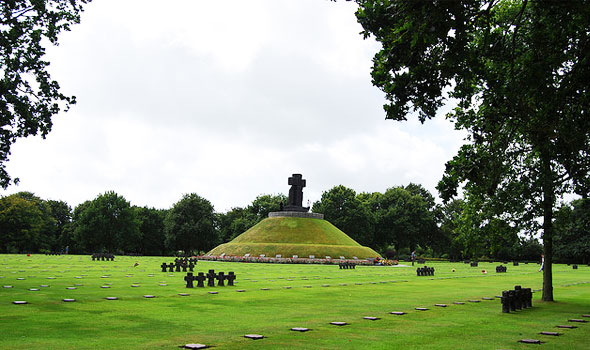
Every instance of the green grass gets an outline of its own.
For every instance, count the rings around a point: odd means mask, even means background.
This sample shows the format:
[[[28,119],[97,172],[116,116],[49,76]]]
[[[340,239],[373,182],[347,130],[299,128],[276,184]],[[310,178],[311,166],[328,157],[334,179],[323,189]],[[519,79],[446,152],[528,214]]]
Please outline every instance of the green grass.
[[[499,299],[470,304],[467,300],[495,296],[517,284],[535,289],[541,289],[542,277],[536,264],[509,266],[506,274],[495,274],[495,263],[481,263],[477,269],[461,263],[427,263],[437,269],[434,277],[417,277],[413,267],[358,267],[354,270],[341,270],[336,266],[199,262],[195,271],[233,271],[238,275],[237,286],[187,289],[183,280],[184,273],[162,273],[159,264],[172,258],[152,257],[117,257],[115,262],[92,262],[88,256],[44,256],[0,255],[0,285],[13,285],[10,289],[0,288],[0,349],[175,349],[186,343],[205,343],[220,349],[527,349],[538,347],[517,343],[522,338],[543,339],[542,349],[587,349],[590,324],[579,324],[577,329],[558,330],[554,326],[590,312],[590,267],[581,265],[578,271],[562,264],[554,267],[554,290],[557,303],[540,303],[540,293],[534,293],[533,308],[503,315]],[[264,334],[267,338],[255,341],[243,338],[248,333]],[[553,337],[538,335],[539,331],[560,331],[563,336]],[[291,327],[307,327],[313,330],[306,333],[291,332]],[[332,321],[344,321],[351,324],[343,327],[328,325]],[[13,305],[12,300],[28,300],[28,305]],[[363,320],[364,315],[380,317],[378,321]],[[404,316],[390,315],[389,311],[406,311]],[[76,299],[76,303],[65,303],[60,300],[70,297]],[[434,307],[435,302],[449,304],[447,308]],[[414,307],[429,307],[430,311],[418,312]],[[106,296],[117,296],[120,300],[106,301]],[[65,290],[75,284],[83,284],[75,290]],[[466,301],[465,305],[453,305],[453,301]],[[154,299],[142,298],[146,294],[156,295]],[[207,294],[211,290],[219,291],[217,295]],[[111,283],[109,290],[99,287]],[[187,291],[191,296],[178,296]],[[136,282],[140,287],[129,287]],[[239,294],[235,289],[246,289]],[[37,287],[41,291],[28,291]]]
[[[229,243],[223,244],[211,250],[208,254],[218,256],[222,254],[241,256],[249,253],[253,256],[264,254],[270,258],[280,254],[284,257],[289,257],[296,255],[303,257],[314,255],[318,258],[328,256],[336,257],[343,256],[347,258],[357,257],[363,258],[380,256],[370,248],[362,246],[326,220],[303,218],[279,217],[275,218],[267,218],[237,237]]]

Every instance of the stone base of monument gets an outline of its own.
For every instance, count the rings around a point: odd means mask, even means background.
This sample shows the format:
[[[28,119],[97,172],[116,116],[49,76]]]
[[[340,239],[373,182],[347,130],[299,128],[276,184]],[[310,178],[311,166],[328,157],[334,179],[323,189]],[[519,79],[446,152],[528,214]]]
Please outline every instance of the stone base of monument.
[[[308,218],[319,219],[323,220],[324,218],[324,214],[296,211],[281,211],[277,212],[270,212],[268,215],[269,218],[282,217],[291,217]]]

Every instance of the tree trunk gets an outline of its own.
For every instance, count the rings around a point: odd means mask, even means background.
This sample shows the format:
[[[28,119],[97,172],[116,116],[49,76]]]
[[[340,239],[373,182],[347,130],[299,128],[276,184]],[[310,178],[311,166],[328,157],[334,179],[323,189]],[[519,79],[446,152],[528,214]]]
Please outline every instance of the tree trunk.
[[[553,297],[552,276],[552,258],[553,214],[554,188],[550,158],[546,155],[541,155],[543,184],[543,233],[544,255],[543,280],[543,286],[542,301],[554,301]]]

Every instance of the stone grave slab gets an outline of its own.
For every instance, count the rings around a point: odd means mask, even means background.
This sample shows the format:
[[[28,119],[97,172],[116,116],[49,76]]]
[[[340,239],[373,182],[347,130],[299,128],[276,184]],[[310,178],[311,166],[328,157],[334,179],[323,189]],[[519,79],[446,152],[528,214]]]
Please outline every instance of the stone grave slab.
[[[363,318],[363,319],[368,320],[373,320],[371,321],[379,320],[380,318],[372,316],[366,316],[364,317]]]
[[[66,299],[61,299],[65,302],[75,302],[76,300],[77,299],[68,298],[64,298]]]
[[[529,344],[541,344],[541,342],[540,340],[532,339],[522,339],[518,342]]]
[[[557,325],[556,328],[571,329],[577,328],[577,326],[569,325]]]
[[[218,292],[216,291],[209,291],[208,294],[218,294]]]
[[[420,307],[416,307],[415,310],[421,311],[425,311],[429,310],[428,308]]]
[[[18,305],[26,304],[29,302],[25,301],[19,300],[21,301],[14,301],[12,302],[13,304]]]
[[[245,337],[243,338],[246,338],[256,340],[263,339],[264,337],[263,335],[255,334],[247,334],[243,336]]]
[[[13,286],[11,285],[4,285],[3,288],[13,288]]]
[[[40,285],[40,287],[45,288],[49,287],[49,285]]]
[[[101,288],[106,289],[111,288],[111,287],[107,285],[103,285],[102,287],[101,285]]]
[[[191,294],[185,293],[178,293],[179,296],[188,296]]]
[[[132,284],[131,287],[141,287],[137,284]]]
[[[208,346],[204,344],[200,344],[195,343],[191,344],[187,344],[182,347],[182,348],[187,349],[203,349],[208,348]]]
[[[242,289],[238,289],[238,290],[235,291],[237,292],[244,292],[246,291]]]
[[[435,306],[440,307],[446,307],[449,305],[445,304],[435,304]]]
[[[30,288],[29,291],[38,291],[41,289],[35,288]]]
[[[78,288],[74,287],[66,287],[66,290],[75,290]]]
[[[588,322],[587,320],[579,319],[571,319],[567,321],[571,322],[584,323]]]
[[[470,302],[474,303],[478,303],[481,301],[479,300],[467,300]]]
[[[341,326],[348,325],[348,323],[347,322],[333,321],[335,322],[330,322],[331,325]]]
[[[563,334],[561,333],[555,332],[543,331],[542,332],[538,333],[542,335],[555,336],[559,336]]]
[[[404,315],[407,313],[405,312],[397,311],[394,311],[390,312],[390,314],[397,315]]]
[[[116,297],[107,297],[104,299],[109,300],[118,300],[118,298]]]
[[[295,327],[290,329],[292,331],[302,332],[306,332],[310,330],[310,329],[302,327]]]
[[[488,297],[482,297],[482,300],[494,300],[494,298]]]
[[[462,302],[453,302],[453,304],[458,305],[463,305],[466,303]]]
[[[142,297],[147,298],[155,298],[155,296],[153,295],[145,295]]]

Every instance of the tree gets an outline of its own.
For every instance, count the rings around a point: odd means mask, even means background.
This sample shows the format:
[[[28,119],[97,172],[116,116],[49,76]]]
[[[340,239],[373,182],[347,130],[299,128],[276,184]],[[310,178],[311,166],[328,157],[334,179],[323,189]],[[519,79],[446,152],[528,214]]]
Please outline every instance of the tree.
[[[139,225],[140,241],[139,252],[145,255],[155,255],[159,256],[164,254],[166,250],[165,245],[164,218],[166,217],[167,211],[153,208],[143,207],[133,207]]]
[[[342,185],[334,187],[328,191],[322,193],[321,199],[313,204],[313,208],[314,212],[324,214],[325,219],[329,221],[356,241],[362,245],[370,245],[373,243],[374,219],[369,209],[357,196],[355,191]]]
[[[501,218],[520,231],[533,226],[535,217],[543,217],[542,229],[545,258],[543,277],[543,301],[553,301],[552,268],[553,215],[557,198],[564,193],[573,192],[587,197],[590,190],[590,120],[588,116],[590,93],[587,83],[590,79],[590,1],[574,0],[565,2],[476,0],[457,1],[356,0],[360,7],[356,14],[365,38],[373,34],[383,47],[375,56],[372,71],[373,84],[384,91],[388,102],[384,107],[388,119],[405,120],[408,114],[415,111],[422,122],[434,117],[448,97],[455,99],[457,107],[448,117],[455,122],[456,128],[468,131],[466,143],[448,164],[438,188],[444,201],[451,199],[462,184],[468,199],[482,202],[481,211],[492,218]]]
[[[19,138],[40,133],[43,138],[50,132],[52,125],[51,118],[63,108],[67,111],[71,105],[76,103],[75,97],[69,97],[62,94],[58,83],[52,79],[47,70],[49,63],[43,59],[46,43],[58,45],[58,34],[63,31],[69,31],[72,24],[79,23],[83,5],[92,0],[2,0],[0,4],[0,81],[0,186],[6,188],[11,182],[11,178],[4,167],[9,158],[11,145]]]
[[[386,247],[393,244],[398,251],[402,248],[409,248],[413,250],[419,245],[425,247],[429,245],[431,236],[433,230],[438,229],[435,224],[433,213],[429,210],[428,203],[421,194],[414,194],[402,187],[393,187],[386,190],[384,194],[378,197],[379,199],[378,209],[375,214],[376,218],[375,231],[375,243],[381,247]]]
[[[181,250],[188,255],[195,251],[207,251],[214,247],[218,242],[219,238],[215,226],[214,210],[212,204],[207,200],[193,193],[186,195],[169,210],[164,221],[166,241],[166,246],[174,250]]]
[[[33,201],[25,199],[17,194],[0,198],[0,252],[6,253],[35,252],[39,249],[38,245],[44,224],[44,215],[37,204]]]
[[[554,245],[556,258],[562,262],[573,263],[590,263],[590,199],[580,199],[572,202],[571,205],[564,205],[556,212],[555,231],[555,240]]]
[[[135,212],[126,199],[112,191],[101,194],[91,201],[83,203],[74,211],[75,227],[75,235],[78,242],[86,252],[92,252],[105,251],[109,252],[124,251],[138,252],[140,245],[139,224],[135,216]]]
[[[285,195],[281,194],[275,195],[260,195],[245,209],[251,214],[255,215],[255,224],[259,222],[268,217],[269,212],[273,212],[280,211],[280,203],[286,204],[288,199]]]
[[[68,226],[71,222],[72,216],[72,209],[66,202],[62,201],[51,200],[47,200],[46,202],[49,208],[51,215],[53,219],[53,229],[56,239],[55,246],[51,248],[56,251],[58,247],[62,248],[69,247],[69,241],[67,237],[66,231]]]

